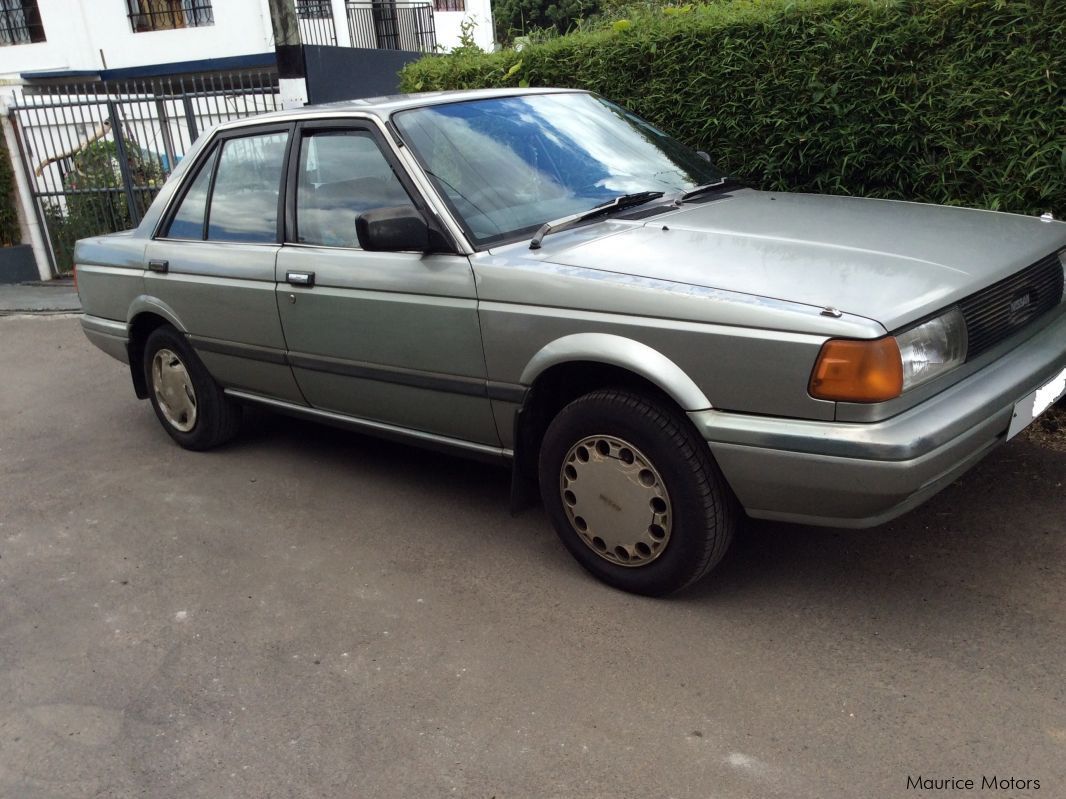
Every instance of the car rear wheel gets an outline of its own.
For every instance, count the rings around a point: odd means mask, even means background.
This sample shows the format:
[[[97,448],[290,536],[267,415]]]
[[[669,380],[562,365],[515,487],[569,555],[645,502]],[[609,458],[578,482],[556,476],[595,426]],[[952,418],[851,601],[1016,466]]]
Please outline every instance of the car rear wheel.
[[[628,390],[597,390],[570,403],[551,422],[540,447],[539,478],[544,505],[564,545],[586,570],[610,585],[634,593],[659,596],[678,591],[707,575],[721,560],[733,539],[738,513],[737,503],[707,447],[682,414],[663,401]]]
[[[187,449],[202,450],[214,447],[232,438],[239,428],[241,408],[224,394],[183,336],[171,326],[165,325],[154,330],[145,342],[143,365],[151,403],[162,426],[175,441]]]

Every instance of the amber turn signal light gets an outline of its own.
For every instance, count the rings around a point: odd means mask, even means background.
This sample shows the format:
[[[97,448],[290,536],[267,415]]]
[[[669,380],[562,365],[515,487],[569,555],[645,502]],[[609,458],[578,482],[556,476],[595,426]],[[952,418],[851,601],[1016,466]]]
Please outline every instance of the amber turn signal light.
[[[809,392],[812,397],[829,400],[868,403],[885,401],[900,396],[903,388],[903,371],[900,350],[894,337],[889,336],[875,340],[853,340],[831,339],[822,346],[810,379]]]

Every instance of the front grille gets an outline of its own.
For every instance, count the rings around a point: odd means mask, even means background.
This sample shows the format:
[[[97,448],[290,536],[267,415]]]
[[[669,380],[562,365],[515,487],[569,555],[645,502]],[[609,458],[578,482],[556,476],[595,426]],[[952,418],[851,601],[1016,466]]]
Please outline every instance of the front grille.
[[[968,335],[968,359],[973,359],[1015,333],[1060,303],[1063,295],[1064,269],[1055,252],[1029,267],[961,301],[959,307],[966,322]]]

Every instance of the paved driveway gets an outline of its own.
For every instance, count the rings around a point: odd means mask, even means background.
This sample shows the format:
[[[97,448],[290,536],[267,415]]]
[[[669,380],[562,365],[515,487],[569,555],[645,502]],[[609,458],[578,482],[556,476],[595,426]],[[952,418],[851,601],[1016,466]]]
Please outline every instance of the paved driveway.
[[[755,524],[716,579],[673,601],[647,600],[608,590],[584,575],[559,545],[539,510],[509,517],[505,471],[276,417],[258,416],[236,444],[209,454],[188,453],[169,442],[146,404],[134,400],[125,368],[89,346],[72,318],[0,318],[0,796],[6,797],[498,797],[908,797],[907,776],[1039,779],[1039,791],[964,791],[971,796],[1066,797],[1066,455],[1016,439],[921,510],[877,531],[848,532]]]

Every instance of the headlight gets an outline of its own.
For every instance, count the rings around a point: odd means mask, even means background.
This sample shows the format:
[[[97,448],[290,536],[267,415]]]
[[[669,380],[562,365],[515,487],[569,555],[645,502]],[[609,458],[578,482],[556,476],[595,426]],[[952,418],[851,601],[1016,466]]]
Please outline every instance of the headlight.
[[[897,335],[874,340],[830,339],[824,343],[814,366],[808,388],[810,395],[819,399],[865,403],[881,402],[896,398],[906,391],[924,383],[965,362],[968,348],[966,324],[961,312],[956,308]]]
[[[967,332],[964,318],[958,308],[952,310],[900,334],[895,337],[901,355],[903,370],[903,392],[924,383],[965,362],[967,354]]]

